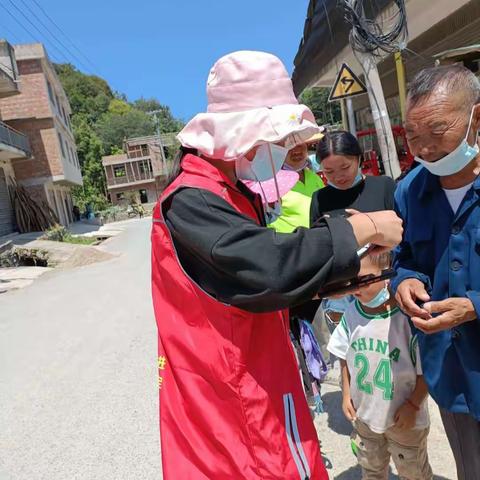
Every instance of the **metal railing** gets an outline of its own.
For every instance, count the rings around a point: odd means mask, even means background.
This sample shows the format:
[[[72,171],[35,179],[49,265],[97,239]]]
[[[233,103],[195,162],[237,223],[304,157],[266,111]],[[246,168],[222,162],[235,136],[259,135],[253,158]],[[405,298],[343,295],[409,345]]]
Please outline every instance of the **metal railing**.
[[[25,134],[19,132],[0,121],[0,143],[4,143],[8,145],[19,149],[23,151],[29,157],[31,153],[30,146],[28,139]]]

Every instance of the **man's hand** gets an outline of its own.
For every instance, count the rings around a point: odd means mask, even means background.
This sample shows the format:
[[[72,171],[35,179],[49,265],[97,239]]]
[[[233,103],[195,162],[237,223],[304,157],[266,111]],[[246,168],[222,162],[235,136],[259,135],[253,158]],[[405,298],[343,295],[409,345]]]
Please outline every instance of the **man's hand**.
[[[430,302],[423,305],[423,309],[430,314],[441,314],[427,319],[413,316],[412,321],[417,328],[427,334],[435,333],[453,328],[463,323],[477,319],[477,315],[475,309],[470,299],[466,298],[450,298],[442,301]]]
[[[397,288],[396,299],[401,308],[408,316],[426,319],[430,318],[430,313],[424,308],[417,305],[416,301],[426,302],[430,300],[430,298],[425,288],[425,286],[419,279],[410,278],[401,282]]]
[[[394,418],[395,422],[395,426],[400,429],[405,430],[413,429],[415,425],[416,419],[417,410],[408,402],[404,402],[399,408],[395,414]]]
[[[356,411],[353,405],[353,403],[350,396],[348,395],[344,395],[343,398],[342,408],[344,414],[349,421],[353,421],[356,420]]]

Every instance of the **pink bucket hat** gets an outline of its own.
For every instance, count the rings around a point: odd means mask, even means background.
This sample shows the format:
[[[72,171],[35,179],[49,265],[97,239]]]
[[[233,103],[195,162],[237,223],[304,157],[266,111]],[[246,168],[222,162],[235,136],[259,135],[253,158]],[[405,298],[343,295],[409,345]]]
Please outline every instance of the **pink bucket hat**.
[[[285,147],[290,149],[299,144],[303,143],[315,134],[321,132],[310,109],[304,105],[300,105],[294,95],[291,80],[282,62],[272,54],[256,51],[239,51],[227,55],[218,60],[212,68],[207,81],[208,108],[206,113],[197,114],[176,137],[184,147],[196,149],[206,157],[227,160],[234,160],[244,155],[254,147],[266,143],[277,143],[285,140]]]
[[[273,178],[262,182],[258,182],[246,180],[242,182],[252,191],[261,196],[264,203],[275,203],[279,198],[275,184],[275,179]],[[278,192],[281,198],[292,189],[299,180],[299,175],[297,172],[284,170],[281,170],[276,174],[276,178],[278,186]]]

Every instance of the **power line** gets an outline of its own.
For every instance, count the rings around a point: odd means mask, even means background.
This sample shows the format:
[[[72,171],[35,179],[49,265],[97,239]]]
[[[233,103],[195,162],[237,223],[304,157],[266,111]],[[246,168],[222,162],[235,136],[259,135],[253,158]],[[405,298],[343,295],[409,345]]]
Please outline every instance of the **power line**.
[[[24,30],[26,30],[29,35],[37,42],[39,38],[34,35],[25,27],[23,23],[18,20],[17,17],[12,14],[4,4],[2,6],[16,22],[20,24]],[[12,5],[28,22],[30,24],[38,31],[41,37],[40,36],[40,40],[44,35],[32,21],[10,0],[9,1]],[[51,47],[53,47],[56,51],[60,53],[60,56],[64,58],[68,63],[68,60],[62,52],[54,45],[49,42]]]
[[[32,35],[32,34],[9,10],[1,3],[0,2],[0,7],[6,11],[13,19],[14,21],[20,25],[20,27],[24,29],[29,37],[32,37],[35,41],[36,39],[36,37]]]
[[[82,60],[81,60],[65,45],[58,39],[56,35],[51,32],[51,31],[44,23],[28,5],[24,0],[21,1],[27,9],[49,34],[71,57],[88,70],[89,70],[89,67],[86,67]]]
[[[36,0],[32,0],[37,7],[50,22],[65,38],[80,55],[98,72],[99,68],[88,58],[88,56],[83,53],[69,37],[64,31],[52,18],[40,4]]]
[[[343,6],[345,14],[345,19],[352,27],[350,34],[350,42],[353,50],[366,54],[372,55],[376,57],[382,57],[400,51],[406,47],[408,35],[407,18],[405,0],[393,0],[397,10],[395,14],[391,16],[389,20],[377,20],[374,13],[372,19],[367,18],[363,6],[363,2],[358,0],[343,0]]]
[[[0,28],[4,30],[8,33],[10,37],[14,38],[17,41],[21,43],[21,39],[20,38],[16,33],[9,29],[6,25],[2,24],[0,27]]]

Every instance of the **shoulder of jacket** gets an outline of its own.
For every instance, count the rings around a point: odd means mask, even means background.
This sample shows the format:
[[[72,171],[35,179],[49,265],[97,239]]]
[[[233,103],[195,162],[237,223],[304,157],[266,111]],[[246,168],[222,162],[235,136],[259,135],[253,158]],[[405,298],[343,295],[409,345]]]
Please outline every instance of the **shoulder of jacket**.
[[[426,177],[429,173],[423,166],[418,166],[406,175],[403,179],[399,181],[396,187],[396,199],[400,196],[405,197],[408,193],[412,184],[419,182],[424,182]]]

